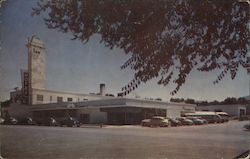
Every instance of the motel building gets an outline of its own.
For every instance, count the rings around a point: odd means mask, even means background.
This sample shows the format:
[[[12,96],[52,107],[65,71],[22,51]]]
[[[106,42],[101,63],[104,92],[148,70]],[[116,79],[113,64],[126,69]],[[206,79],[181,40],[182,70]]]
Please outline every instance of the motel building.
[[[82,123],[102,124],[115,124],[119,125],[126,124],[139,124],[142,120],[156,115],[173,118],[179,117],[186,112],[195,112],[196,105],[180,103],[171,103],[154,100],[146,100],[137,98],[133,98],[106,96],[105,91],[105,84],[100,84],[100,89],[98,93],[83,94],[68,92],[64,92],[46,89],[45,85],[46,75],[46,67],[45,48],[43,42],[38,37],[34,36],[28,40],[27,49],[28,47],[28,69],[21,69],[21,78],[22,84],[21,89],[17,89],[10,93],[10,105],[2,108],[2,113],[3,117],[8,115],[20,119],[25,117],[42,118],[48,117],[61,118],[68,116],[75,117]]]

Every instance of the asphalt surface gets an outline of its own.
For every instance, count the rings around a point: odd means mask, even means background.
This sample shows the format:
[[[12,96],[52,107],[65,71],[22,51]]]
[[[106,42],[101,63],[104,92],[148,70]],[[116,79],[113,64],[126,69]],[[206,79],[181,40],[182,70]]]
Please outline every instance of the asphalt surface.
[[[2,157],[10,159],[94,159],[98,158],[105,159],[117,159],[115,158],[130,159],[145,158],[152,159],[156,158],[173,159],[231,159],[250,148],[250,132],[243,130],[243,126],[250,121],[237,122],[239,121],[230,121],[229,123],[219,124],[212,124],[201,126],[191,126],[164,128],[148,128],[137,126],[105,126],[101,128],[97,126],[77,128],[59,127],[31,126],[8,126],[4,125],[0,126],[1,148],[1,153]]]

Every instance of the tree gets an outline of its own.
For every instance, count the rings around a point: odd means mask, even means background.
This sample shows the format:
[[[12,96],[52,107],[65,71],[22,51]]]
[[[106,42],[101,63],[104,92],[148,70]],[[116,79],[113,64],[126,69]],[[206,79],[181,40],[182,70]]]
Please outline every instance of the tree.
[[[183,98],[170,98],[170,102],[172,102],[181,103],[185,101]]]
[[[197,105],[202,105],[200,106],[205,105],[209,105],[208,101],[201,101],[197,102]]]
[[[158,101],[162,101],[162,99],[161,98],[157,98],[154,100]]]
[[[228,97],[222,102],[220,103],[225,104],[237,104],[238,103],[236,98],[232,97]]]
[[[245,99],[247,98],[241,97],[239,99],[238,97],[238,102],[236,103],[243,104],[247,104],[249,102]]]
[[[0,103],[1,107],[9,107],[11,103],[11,100],[6,100]]]
[[[189,98],[185,100],[185,103],[190,104],[196,104],[195,100],[193,99],[189,99]]]
[[[48,16],[45,20],[45,24],[52,29],[56,29],[62,32],[71,32],[74,38],[72,39],[78,39],[85,43],[95,34],[99,34],[103,43],[111,49],[115,47],[122,49],[127,54],[131,53],[131,57],[121,66],[122,69],[129,68],[135,71],[134,77],[126,86],[122,88],[123,95],[127,94],[138,87],[141,83],[145,83],[154,78],[158,78],[158,84],[166,86],[171,82],[177,85],[171,93],[172,95],[176,94],[185,81],[190,72],[194,69],[200,71],[212,71],[217,69],[221,71],[215,80],[214,84],[218,83],[229,72],[232,79],[234,79],[240,67],[247,68],[247,61],[246,54],[249,47],[250,40],[249,25],[249,1],[244,2],[229,0],[207,0],[203,1],[183,0],[144,0],[146,1],[136,0],[131,1],[125,0],[118,1],[116,0],[51,0],[46,2],[41,1],[33,10],[33,15],[38,15],[42,12],[47,12]]]
[[[113,94],[105,94],[105,96],[108,96],[115,97]]]
[[[220,104],[220,102],[216,100],[213,101],[208,103],[210,104],[208,105],[216,105]]]

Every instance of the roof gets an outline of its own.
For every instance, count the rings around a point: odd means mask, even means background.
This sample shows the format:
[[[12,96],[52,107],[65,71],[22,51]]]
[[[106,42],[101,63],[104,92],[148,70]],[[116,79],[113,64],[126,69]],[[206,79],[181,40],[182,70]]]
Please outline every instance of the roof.
[[[65,94],[69,94],[81,96],[86,96],[99,97],[107,99],[114,98],[116,97],[108,96],[104,96],[93,94],[78,93],[71,92],[61,91],[53,90],[43,89],[33,88],[33,90],[35,90],[36,92],[36,90],[45,92],[56,93]]]
[[[32,44],[40,47],[44,47],[43,41],[39,38],[37,36],[33,35],[31,38],[30,43],[32,43]]]
[[[123,98],[115,97],[117,98],[112,97],[114,98],[104,99],[90,100],[79,102],[67,102],[57,103],[43,104],[39,104],[32,106],[31,110],[42,110],[59,109],[59,108],[63,109],[67,108],[72,109],[79,109],[88,107],[89,108],[95,108],[99,107],[104,108],[125,107],[134,107],[153,108],[165,109],[168,108],[181,107],[181,109],[194,109],[195,105],[185,104],[176,104],[164,102],[156,101],[145,100],[137,99]]]
[[[215,112],[207,111],[198,111],[190,113],[185,113],[185,115],[216,115],[216,113]]]

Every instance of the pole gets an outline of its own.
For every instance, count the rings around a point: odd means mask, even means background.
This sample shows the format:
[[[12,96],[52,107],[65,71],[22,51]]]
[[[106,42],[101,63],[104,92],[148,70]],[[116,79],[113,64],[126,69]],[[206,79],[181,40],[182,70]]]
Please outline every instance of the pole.
[[[126,121],[126,110],[124,116],[125,114],[125,126],[127,124]]]

